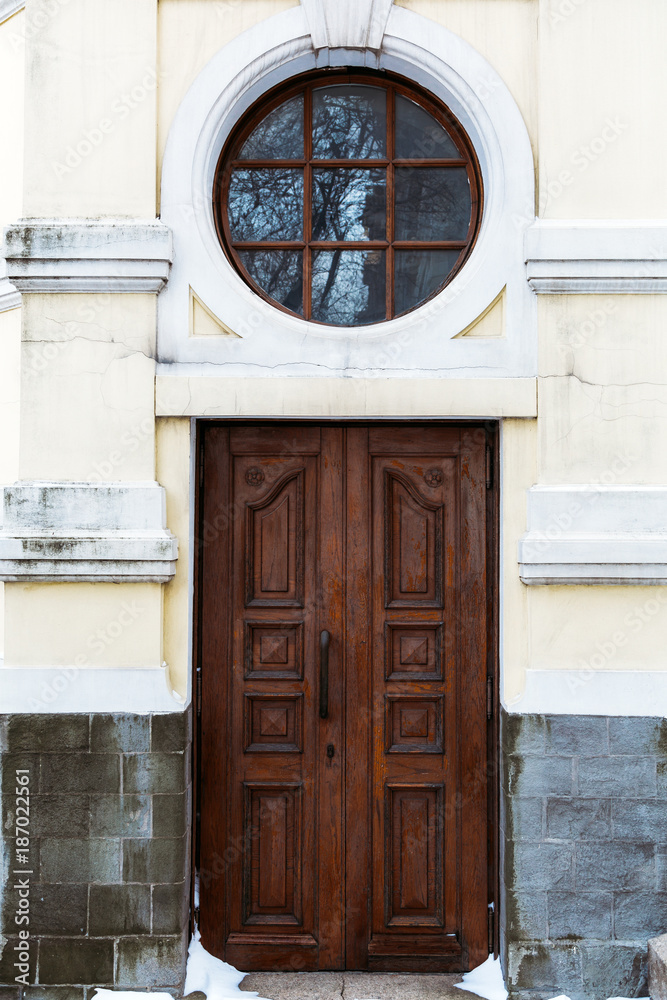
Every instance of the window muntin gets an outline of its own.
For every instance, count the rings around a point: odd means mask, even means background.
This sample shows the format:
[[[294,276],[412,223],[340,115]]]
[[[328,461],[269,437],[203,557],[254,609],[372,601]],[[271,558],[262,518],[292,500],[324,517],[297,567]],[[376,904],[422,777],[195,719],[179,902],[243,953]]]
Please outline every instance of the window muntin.
[[[481,189],[478,164],[468,137],[446,108],[404,80],[385,74],[349,74],[328,73],[305,77],[258,103],[233,134],[219,160],[214,191],[214,211],[219,238],[229,259],[247,283],[273,305],[307,319],[331,325],[358,326],[385,321],[415,309],[449,283],[471,252],[481,219]]]

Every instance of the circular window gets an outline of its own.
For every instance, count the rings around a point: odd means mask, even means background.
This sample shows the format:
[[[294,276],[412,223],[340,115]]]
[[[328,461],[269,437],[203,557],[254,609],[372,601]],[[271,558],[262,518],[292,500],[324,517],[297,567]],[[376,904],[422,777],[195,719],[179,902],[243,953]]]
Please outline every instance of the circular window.
[[[482,215],[480,173],[472,146],[461,126],[444,106],[402,79],[385,74],[346,74],[330,72],[297,80],[257,103],[230,137],[218,163],[214,193],[214,210],[218,235],[227,256],[247,283],[272,304],[306,319],[329,325],[356,326],[381,322],[413,310],[440,291],[453,278],[471,252]]]

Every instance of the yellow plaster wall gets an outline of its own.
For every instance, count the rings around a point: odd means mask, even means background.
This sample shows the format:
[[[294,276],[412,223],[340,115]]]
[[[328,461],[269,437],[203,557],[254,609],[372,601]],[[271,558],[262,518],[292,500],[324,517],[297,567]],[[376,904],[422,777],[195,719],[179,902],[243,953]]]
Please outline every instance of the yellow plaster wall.
[[[14,584],[6,586],[6,615],[11,627],[7,633],[5,665],[10,666],[38,666],[157,667],[162,664],[161,631],[162,609],[162,589],[160,584],[55,583],[51,584]]]
[[[176,566],[176,573],[171,582],[164,587],[164,614],[163,625],[164,655],[169,671],[171,686],[183,699],[187,696],[190,655],[190,620],[191,610],[189,598],[190,524],[190,419],[159,419],[156,426],[157,448],[157,473],[160,484],[165,488],[167,496],[167,522],[170,530],[179,538],[179,556]]]
[[[157,87],[157,0],[70,0],[66,4],[43,0],[28,0],[26,16],[30,29],[26,73],[25,215],[35,217],[92,217],[96,216],[155,217],[155,150]]]
[[[667,91],[667,61],[664,54],[664,40],[667,35],[667,5],[661,0],[570,0],[539,0],[539,88],[540,213],[549,218],[663,218],[667,216],[667,186],[664,179],[665,139],[661,124],[664,118],[664,96]]]
[[[155,480],[154,415],[155,295],[103,293],[70,295],[34,294],[24,296],[23,322],[20,474],[23,479],[49,479],[109,481]]]

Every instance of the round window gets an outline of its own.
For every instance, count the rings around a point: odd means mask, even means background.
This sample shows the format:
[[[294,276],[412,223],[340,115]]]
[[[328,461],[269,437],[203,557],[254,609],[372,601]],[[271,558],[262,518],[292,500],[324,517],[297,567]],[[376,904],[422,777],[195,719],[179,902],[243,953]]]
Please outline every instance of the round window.
[[[328,73],[302,78],[259,102],[237,126],[219,160],[214,188],[214,211],[219,238],[227,256],[247,283],[272,304],[306,319],[329,325],[356,326],[381,322],[413,310],[441,290],[459,270],[470,253],[479,227],[482,206],[480,172],[472,146],[461,126],[444,106],[402,79],[385,74]]]

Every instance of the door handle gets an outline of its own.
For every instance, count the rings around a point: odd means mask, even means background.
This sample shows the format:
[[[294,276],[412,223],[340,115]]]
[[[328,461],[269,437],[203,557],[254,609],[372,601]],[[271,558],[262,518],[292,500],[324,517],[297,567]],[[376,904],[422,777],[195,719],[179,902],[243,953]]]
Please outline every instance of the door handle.
[[[328,695],[329,673],[329,645],[331,636],[327,630],[323,630],[320,635],[320,702],[319,713],[321,718],[324,719],[328,717]]]

